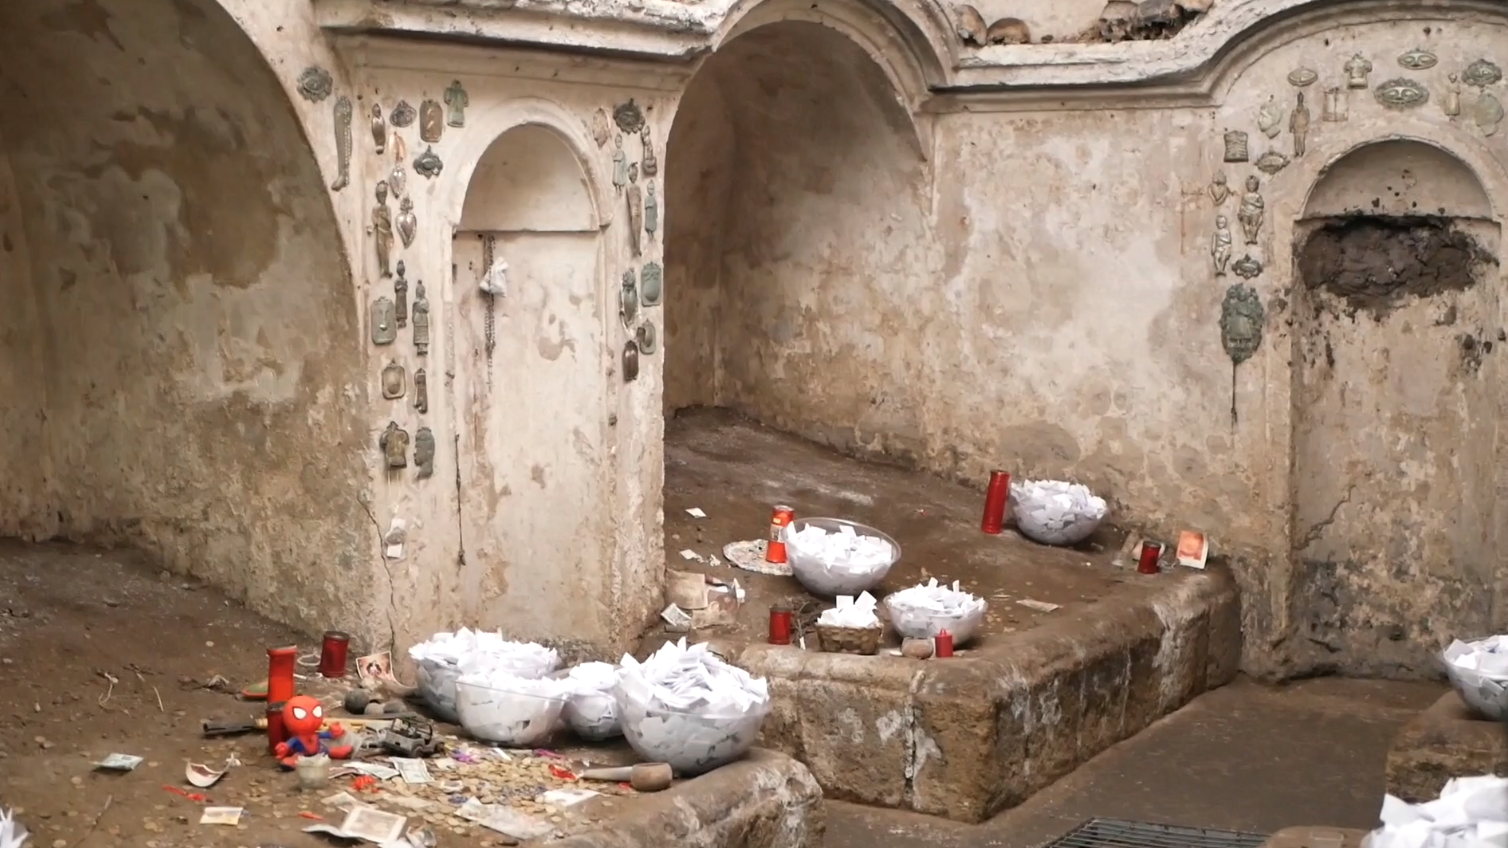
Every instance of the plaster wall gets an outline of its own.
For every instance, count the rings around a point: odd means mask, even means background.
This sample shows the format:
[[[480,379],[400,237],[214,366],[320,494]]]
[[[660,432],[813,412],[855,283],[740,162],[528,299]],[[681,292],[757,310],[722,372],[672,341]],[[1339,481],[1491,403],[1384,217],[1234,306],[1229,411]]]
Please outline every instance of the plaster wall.
[[[213,1],[62,3],[36,0],[6,4],[0,12],[0,118],[8,167],[5,210],[6,354],[8,429],[3,527],[6,532],[140,547],[169,568],[215,582],[263,612],[307,629],[361,625],[369,612],[358,586],[369,578],[371,539],[357,496],[366,485],[359,349],[352,345],[357,325],[341,234],[319,168],[283,87],[240,23]]]
[[[613,185],[616,127],[599,139],[594,129],[631,98],[643,111],[662,162],[672,96],[681,78],[602,61],[354,38],[341,44],[359,79],[356,112],[364,117],[374,101],[389,115],[400,98],[418,109],[459,81],[469,98],[462,127],[446,126],[433,149],[444,169],[431,179],[416,172],[411,161],[431,146],[418,138],[419,125],[387,129],[405,138],[406,187],[418,221],[416,240],[406,248],[395,238],[392,259],[403,259],[409,281],[424,279],[432,315],[430,352],[420,358],[409,327],[389,346],[368,346],[377,358],[428,371],[429,411],[416,411],[412,396],[376,402],[376,420],[396,422],[410,434],[429,427],[438,446],[432,477],[420,478],[414,465],[382,475],[375,517],[385,533],[401,521],[404,546],[385,562],[395,590],[394,631],[399,647],[458,626],[499,628],[513,637],[557,642],[591,655],[610,656],[629,648],[660,606],[664,564],[659,512],[663,476],[661,384],[657,355],[644,355],[636,381],[624,383],[621,354],[634,329],[618,318],[620,276],[662,259],[659,239],[645,239],[636,257],[624,225],[628,196]],[[391,177],[392,151],[378,155],[365,119],[357,126],[356,153],[364,220],[370,220],[376,180]],[[486,349],[486,301],[479,287],[485,236],[508,266],[506,291],[492,303],[495,341],[490,359]],[[394,279],[381,277],[370,230],[358,260],[365,303],[394,294]],[[643,142],[637,134],[625,134],[626,161],[643,162]],[[660,308],[646,308],[643,316],[661,325]]]
[[[1430,485],[1378,486],[1404,459],[1385,438],[1353,448],[1366,461],[1336,468],[1337,451],[1369,420],[1404,420],[1386,407],[1401,398],[1382,390],[1342,418],[1299,414],[1314,404],[1293,394],[1293,250],[1310,194],[1330,164],[1373,142],[1406,137],[1445,152],[1443,158],[1380,166],[1363,152],[1353,174],[1323,186],[1320,203],[1381,213],[1428,197],[1431,209],[1472,198],[1472,225],[1495,253],[1508,151],[1471,118],[1476,90],[1463,86],[1464,114],[1446,115],[1447,76],[1498,50],[1508,32],[1501,17],[1397,6],[1362,22],[1320,14],[1256,39],[1205,72],[1207,95],[1160,100],[1093,89],[1052,99],[951,97],[896,127],[881,104],[914,96],[860,76],[818,69],[787,23],[732,38],[702,66],[681,106],[669,153],[673,167],[687,161],[693,178],[671,171],[669,278],[692,289],[668,288],[667,387],[668,405],[714,402],[858,454],[880,454],[974,483],[999,466],[1020,476],[1077,478],[1109,496],[1119,520],[1161,529],[1200,528],[1234,559],[1243,586],[1248,670],[1275,675],[1317,670],[1430,674],[1428,653],[1450,637],[1504,627],[1504,564],[1492,552],[1493,525],[1480,501],[1497,483],[1446,474],[1445,455],[1469,441],[1483,445],[1461,467],[1495,458],[1496,425],[1449,425],[1498,416],[1490,366],[1472,373],[1422,366],[1408,376],[1444,381],[1426,417],[1443,422],[1426,461],[1407,470]],[[1382,556],[1392,559],[1448,538],[1453,551],[1419,567],[1353,580],[1341,626],[1374,635],[1331,648],[1308,642],[1306,624],[1332,609],[1296,571],[1294,547],[1312,526],[1323,475],[1368,493],[1367,515],[1396,517],[1391,537],[1415,540]],[[1233,372],[1217,326],[1229,277],[1216,278],[1210,252],[1216,214],[1226,214],[1237,234],[1234,259],[1250,254],[1263,268],[1251,283],[1266,304],[1266,338],[1255,357]],[[1392,347],[1394,360],[1446,363],[1444,346],[1416,338],[1368,336],[1337,361],[1336,381],[1384,379],[1367,352]],[[710,219],[678,220],[695,198],[715,195],[720,179],[730,184],[717,265],[706,257]],[[1489,265],[1461,320],[1494,327],[1502,270]],[[1247,175],[1257,175],[1265,208],[1255,245],[1243,244],[1237,213]],[[1397,76],[1415,79],[1432,91],[1429,103],[1413,108],[1386,108],[1373,92]],[[721,173],[707,162],[715,114],[728,114],[737,139]],[[1306,93],[1312,119],[1298,158],[1290,121],[1298,93]],[[1345,63],[1359,51],[1373,64],[1364,88],[1346,89]],[[1248,133],[1248,162],[1224,163],[1224,131]],[[1446,616],[1437,610],[1468,589],[1493,599]],[[1346,119],[1323,120],[1324,91],[1339,87]],[[1417,48],[1434,53],[1432,68],[1404,69],[1397,57]],[[1292,161],[1271,175],[1252,164],[1271,148]],[[1236,193],[1217,208],[1208,189],[1220,171]],[[1357,544],[1380,527],[1364,522],[1333,530]],[[1295,470],[1293,429],[1305,427],[1307,465]],[[717,330],[680,343],[684,329],[709,321]],[[1261,110],[1271,97],[1278,121],[1269,140]],[[1288,82],[1299,67],[1318,75],[1306,89]],[[1449,304],[1432,298],[1408,324]],[[921,155],[903,155],[909,138],[922,138]],[[705,77],[716,83],[722,101],[701,91]],[[1465,484],[1464,495],[1428,495]]]

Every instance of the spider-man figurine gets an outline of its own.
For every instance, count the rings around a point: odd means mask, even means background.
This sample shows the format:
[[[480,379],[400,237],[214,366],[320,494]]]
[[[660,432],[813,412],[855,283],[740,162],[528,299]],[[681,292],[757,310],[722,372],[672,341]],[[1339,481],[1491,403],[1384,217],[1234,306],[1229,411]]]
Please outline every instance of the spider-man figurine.
[[[338,722],[332,722],[327,730],[320,730],[324,720],[322,705],[316,698],[300,695],[289,699],[282,711],[283,723],[289,736],[288,741],[276,745],[274,753],[285,768],[295,768],[300,756],[313,756],[323,753],[334,759],[349,759],[353,751],[351,745],[329,746],[325,741],[344,738],[345,730]]]

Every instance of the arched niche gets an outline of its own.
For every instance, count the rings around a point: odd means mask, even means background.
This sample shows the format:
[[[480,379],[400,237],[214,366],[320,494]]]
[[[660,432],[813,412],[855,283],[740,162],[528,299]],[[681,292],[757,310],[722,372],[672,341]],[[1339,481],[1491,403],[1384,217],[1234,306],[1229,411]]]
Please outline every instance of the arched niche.
[[[0,533],[58,537],[140,548],[166,567],[216,584],[263,613],[312,631],[334,626],[367,633],[372,597],[351,598],[352,589],[373,582],[370,534],[353,530],[369,520],[356,496],[368,485],[364,361],[356,299],[329,188],[284,85],[234,18],[216,0],[100,0],[88,3],[15,0],[0,5],[0,123],[13,189],[1,239],[0,370],[24,370],[8,385],[0,420],[10,437],[0,449]]]
[[[473,231],[589,232],[596,229],[597,214],[586,174],[574,151],[556,130],[542,125],[525,125],[510,129],[497,138],[482,156],[471,177],[462,212],[460,230]]]
[[[1391,139],[1359,147],[1328,166],[1309,193],[1305,206],[1304,219],[1362,215],[1401,216],[1435,215],[1459,219],[1491,219],[1494,211],[1484,184],[1464,161],[1435,145],[1413,139]]]
[[[877,443],[910,449],[920,428],[914,358],[903,355],[903,339],[917,322],[911,300],[924,280],[933,279],[929,166],[915,144],[915,126],[890,77],[863,46],[832,26],[805,20],[786,20],[760,26],[725,43],[700,66],[681,99],[668,140],[666,175],[664,402],[667,417],[696,406],[730,409],[776,427],[861,453]]]
[[[452,244],[455,273],[456,394],[462,500],[462,532],[477,594],[467,600],[480,627],[500,627],[521,638],[571,638],[599,645],[618,644],[612,615],[619,600],[600,590],[613,583],[612,490],[608,484],[607,371],[604,354],[610,343],[603,269],[602,236],[590,175],[570,138],[552,126],[525,122],[504,130],[475,160]]]
[[[1439,145],[1412,139],[1386,139],[1353,148],[1326,166],[1307,194],[1303,217],[1294,227],[1292,322],[1292,500],[1295,580],[1292,607],[1303,663],[1313,670],[1363,675],[1432,676],[1435,650],[1453,637],[1491,630],[1497,572],[1504,567],[1496,538],[1504,517],[1496,506],[1502,456],[1504,324],[1498,229],[1487,188],[1471,166]]]

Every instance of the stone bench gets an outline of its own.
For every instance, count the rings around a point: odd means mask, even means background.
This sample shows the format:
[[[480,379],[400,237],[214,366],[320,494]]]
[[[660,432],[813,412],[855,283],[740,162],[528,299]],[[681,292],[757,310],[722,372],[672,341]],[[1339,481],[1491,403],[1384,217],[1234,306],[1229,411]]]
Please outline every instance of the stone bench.
[[[1413,719],[1395,737],[1387,760],[1387,792],[1412,803],[1435,800],[1447,781],[1455,777],[1488,774],[1508,776],[1508,733],[1502,723],[1478,718],[1467,707],[1453,690]]]
[[[1134,735],[1203,692],[1232,680],[1238,669],[1241,641],[1239,600],[1230,575],[1212,570],[1175,573],[1025,631],[988,638],[980,648],[951,659],[919,661],[887,656],[858,656],[762,645],[744,645],[730,660],[769,680],[774,706],[760,742],[806,763],[828,798],[914,811],[974,823],[1016,805],[1117,742]]]

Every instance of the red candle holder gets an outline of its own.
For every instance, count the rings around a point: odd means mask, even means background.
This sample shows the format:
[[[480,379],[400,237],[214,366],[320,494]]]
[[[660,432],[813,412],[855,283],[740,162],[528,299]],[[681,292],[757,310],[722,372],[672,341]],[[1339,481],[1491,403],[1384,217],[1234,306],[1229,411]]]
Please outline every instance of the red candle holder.
[[[267,732],[269,753],[276,753],[276,748],[278,744],[288,741],[288,735],[283,716],[284,702],[271,702],[267,705],[266,712]]]
[[[947,658],[954,656],[954,640],[952,634],[948,631],[944,629],[937,634],[934,638],[934,657],[941,658]]]
[[[1160,573],[1159,561],[1163,548],[1161,544],[1154,542],[1143,542],[1140,553],[1137,571],[1141,574],[1155,575]]]
[[[267,652],[269,660],[267,699],[269,703],[286,702],[295,695],[295,681],[294,676],[297,659],[297,646],[279,648],[269,648]]]
[[[770,608],[768,643],[774,645],[791,645],[794,619],[794,612],[787,607],[777,605]]]
[[[324,633],[319,668],[319,673],[326,678],[341,678],[346,674],[350,638],[348,634],[332,630]]]
[[[1006,471],[992,470],[987,490],[981,528],[984,533],[995,535],[1002,532],[1005,512],[1009,499],[1010,474]]]

